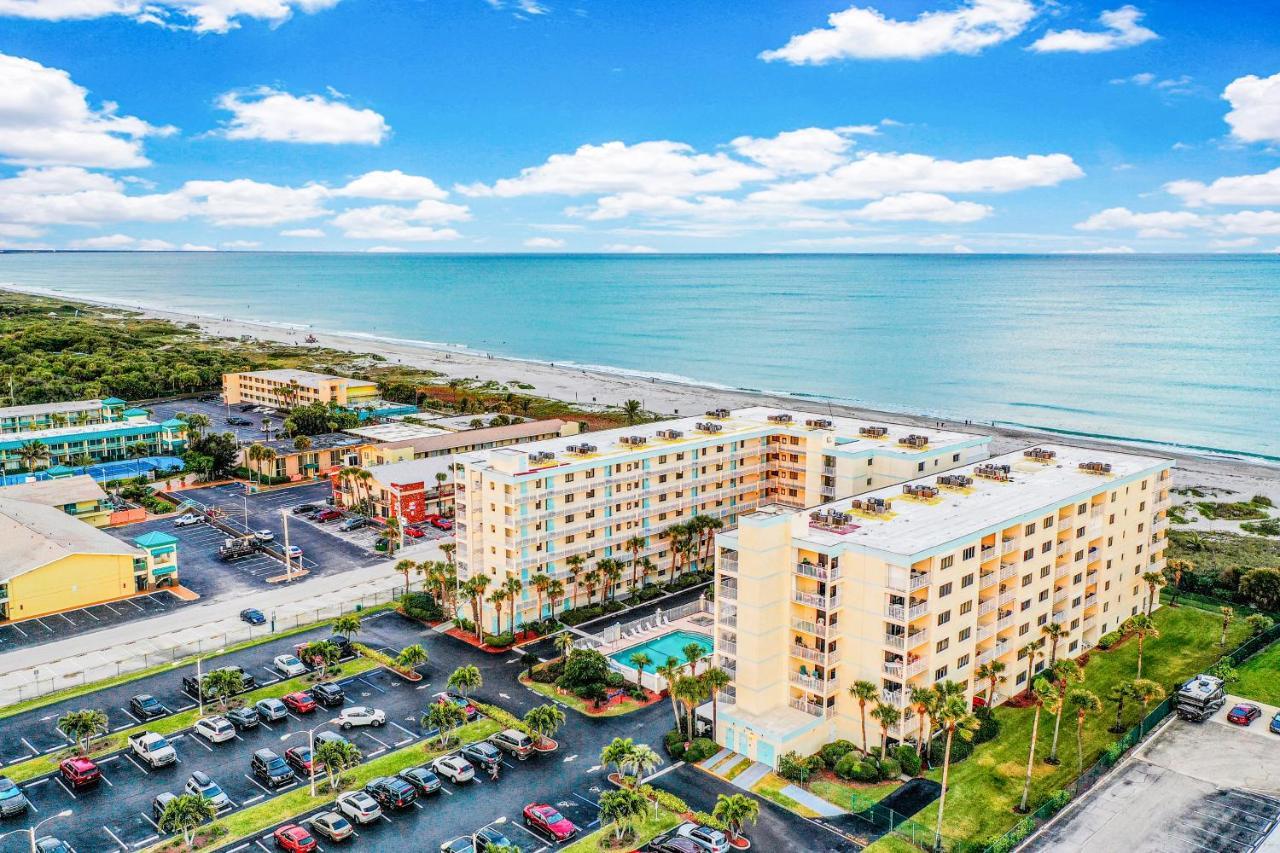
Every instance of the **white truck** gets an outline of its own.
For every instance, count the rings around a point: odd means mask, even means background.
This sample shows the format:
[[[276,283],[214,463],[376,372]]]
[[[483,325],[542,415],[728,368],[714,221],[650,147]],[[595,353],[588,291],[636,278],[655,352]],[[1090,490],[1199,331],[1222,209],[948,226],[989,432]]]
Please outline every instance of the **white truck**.
[[[128,743],[133,753],[153,769],[172,764],[177,761],[177,755],[172,745],[161,735],[149,731],[145,731],[129,736]]]

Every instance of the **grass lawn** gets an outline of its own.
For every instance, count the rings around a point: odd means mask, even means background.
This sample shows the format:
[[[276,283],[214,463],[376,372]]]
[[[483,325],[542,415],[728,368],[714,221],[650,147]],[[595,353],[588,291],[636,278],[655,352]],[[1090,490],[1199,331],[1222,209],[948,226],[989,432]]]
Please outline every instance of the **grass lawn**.
[[[640,703],[629,697],[624,697],[621,702],[612,705],[601,711],[592,710],[591,703],[570,693],[561,693],[554,684],[540,683],[521,675],[518,681],[551,700],[562,704],[586,716],[597,717],[611,717],[623,715],[640,709],[653,703]]]
[[[677,826],[682,821],[678,816],[660,807],[656,812],[651,810],[647,819],[637,827],[635,837],[616,847],[610,845],[613,839],[611,824],[581,838],[568,847],[562,848],[561,853],[603,853],[603,851],[629,851],[641,848],[656,836]]]
[[[943,833],[955,839],[986,840],[1008,831],[1018,818],[1013,810],[1021,796],[1034,710],[999,706],[994,710],[1002,726],[997,739],[978,746],[970,758],[952,767]],[[1153,615],[1162,636],[1146,641],[1143,676],[1167,686],[1206,669],[1221,656],[1217,642],[1221,624],[1221,617],[1190,607],[1162,608]],[[1103,699],[1103,711],[1086,720],[1083,741],[1083,766],[1088,768],[1117,737],[1106,730],[1115,720],[1115,705],[1105,700],[1111,686],[1134,677],[1138,644],[1132,638],[1108,652],[1093,651],[1085,671],[1085,687]],[[1064,718],[1059,748],[1062,763],[1056,767],[1042,762],[1050,748],[1054,718],[1042,713],[1030,800],[1032,807],[1038,806],[1051,792],[1068,784],[1078,772],[1074,721]],[[1240,644],[1249,629],[1238,619],[1230,627],[1227,648]],[[936,802],[912,817],[930,828],[938,816]],[[1125,707],[1125,727],[1135,725],[1142,714],[1142,707]],[[927,776],[940,781],[941,769],[933,769]],[[1009,677],[1016,677],[1016,667],[1010,667]]]
[[[761,796],[788,810],[807,818],[816,818],[820,816],[811,809],[781,793],[781,789],[792,784],[775,773],[771,772],[760,779],[752,788],[752,792]]]
[[[920,853],[921,848],[914,845],[898,835],[888,834],[865,848],[866,853]]]
[[[1230,693],[1273,705],[1280,705],[1280,679],[1276,676],[1280,668],[1280,641],[1270,645],[1238,668],[1239,680],[1230,684],[1225,688]]]
[[[846,781],[833,774],[824,774],[823,777],[810,783],[809,789],[812,793],[845,810],[850,809],[853,794],[857,794],[865,799],[877,802],[887,796],[903,784],[899,781],[890,781],[874,784],[860,784]]]

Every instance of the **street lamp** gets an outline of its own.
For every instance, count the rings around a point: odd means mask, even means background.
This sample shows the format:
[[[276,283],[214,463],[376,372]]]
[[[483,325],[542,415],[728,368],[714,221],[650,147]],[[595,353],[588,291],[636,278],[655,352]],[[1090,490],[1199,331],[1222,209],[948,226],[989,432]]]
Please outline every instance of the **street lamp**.
[[[305,732],[308,738],[308,747],[311,755],[309,771],[310,795],[313,799],[316,795],[316,790],[315,769],[316,761],[314,745],[314,733],[328,724],[326,722],[318,725],[310,729]],[[281,742],[285,741],[294,734],[301,734],[304,732],[298,731],[283,734],[280,738]]]
[[[499,816],[499,817],[487,824],[474,831],[471,835],[472,845],[473,849],[478,849],[479,847],[478,837],[480,832],[490,826],[493,826],[505,824],[507,819],[506,816]]]
[[[32,827],[16,830],[0,835],[0,840],[11,835],[19,833],[26,833],[29,837],[30,853],[37,853],[36,843],[37,833],[40,828],[45,824],[55,819],[69,817],[73,813],[71,809],[66,809],[41,821]]]

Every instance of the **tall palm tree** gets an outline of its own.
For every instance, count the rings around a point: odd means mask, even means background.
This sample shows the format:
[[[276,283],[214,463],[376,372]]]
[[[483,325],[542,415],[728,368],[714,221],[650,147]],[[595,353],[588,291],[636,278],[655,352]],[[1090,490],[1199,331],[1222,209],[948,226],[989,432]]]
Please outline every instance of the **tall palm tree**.
[[[668,540],[668,546],[671,551],[671,561],[670,576],[671,580],[675,580],[677,562],[683,550],[682,543],[686,540],[689,531],[686,525],[677,523],[669,526],[663,531]]]
[[[483,686],[483,680],[480,670],[474,665],[465,665],[457,668],[452,672],[447,681],[447,685],[450,689],[455,690],[466,699],[470,692]]]
[[[862,751],[864,756],[869,754],[866,722],[867,716],[866,706],[868,702],[878,700],[878,689],[875,683],[865,680],[857,680],[849,688],[849,695],[857,701],[861,718],[862,740]]]
[[[1116,716],[1114,725],[1109,728],[1110,732],[1119,734],[1124,732],[1123,719],[1124,706],[1129,699],[1135,698],[1134,690],[1132,682],[1122,682],[1112,686],[1107,696],[1108,700],[1116,704]]]
[[[509,576],[504,583],[502,587],[509,601],[510,624],[510,633],[515,634],[516,597],[522,592],[524,586],[520,578],[513,576]]]
[[[358,764],[362,757],[358,748],[352,742],[342,739],[335,739],[317,743],[312,760],[326,770],[331,791],[335,792],[343,785],[342,774],[345,770]],[[443,705],[435,703],[432,708],[453,708],[452,713],[459,717],[463,716],[465,712],[459,707],[450,703]],[[441,732],[447,731],[445,727],[441,725]]]
[[[1071,688],[1067,696],[1067,703],[1076,711],[1077,731],[1077,776],[1083,775],[1083,730],[1086,719],[1090,713],[1099,713],[1102,709],[1102,703],[1096,694],[1082,687]]]
[[[639,553],[645,548],[645,541],[644,537],[634,536],[626,540],[623,546],[625,550],[629,551],[631,555],[632,585],[632,590],[633,594],[639,586],[637,574]]]
[[[454,554],[456,550],[456,542],[445,542],[439,546],[441,551],[445,556],[448,563],[453,564]]]
[[[610,600],[614,597],[616,583],[620,580],[623,573],[622,563],[610,558],[599,560],[598,567],[604,586],[604,598]]]
[[[657,568],[650,558],[646,556],[641,558],[639,562],[642,581],[647,581],[649,575],[656,572]]]
[[[870,713],[871,717],[879,722],[882,730],[881,746],[882,750],[881,755],[885,755],[887,750],[888,730],[901,720],[902,712],[895,706],[879,701]]]
[[[1030,642],[1024,646],[1019,650],[1019,654],[1026,657],[1027,663],[1027,670],[1025,680],[1027,685],[1026,689],[1030,691],[1033,687],[1034,664],[1038,656],[1042,655],[1041,648],[1043,644],[1043,639]]]
[[[931,711],[936,709],[936,701],[939,694],[933,687],[914,685],[910,687],[910,699],[918,720],[917,733],[917,744],[920,755],[924,758],[927,752],[926,748],[925,727],[926,717]]]
[[[161,831],[167,833],[181,833],[185,847],[190,851],[196,829],[202,824],[216,818],[216,810],[212,803],[201,796],[189,794],[181,794],[168,802],[164,807],[156,824]]]
[[[601,573],[599,569],[595,568],[584,573],[583,578],[583,582],[587,588],[588,602],[589,606],[592,602],[595,592],[601,581]]]
[[[1160,633],[1153,619],[1145,614],[1140,613],[1130,619],[1131,629],[1138,641],[1136,678],[1141,678],[1144,653],[1144,644],[1147,637],[1158,638]]]
[[[613,764],[619,776],[623,776],[623,766],[626,765],[635,748],[633,738],[616,737],[603,748],[599,758],[600,764],[605,767]]]
[[[1222,606],[1219,611],[1222,616],[1222,625],[1219,643],[1220,647],[1225,647],[1228,632],[1230,624],[1234,616],[1234,609],[1228,606]]]
[[[585,561],[583,555],[575,554],[566,558],[566,564],[573,583],[572,606],[575,610],[578,607],[577,598],[580,585],[579,580],[579,574]]]
[[[190,413],[185,418],[187,429],[197,437],[202,437],[205,430],[211,426],[211,421],[208,416],[200,413]]]
[[[713,666],[704,671],[700,676],[710,695],[712,703],[712,739],[714,739],[718,728],[718,693],[733,682],[726,670]]]
[[[575,645],[575,637],[570,631],[564,630],[555,637],[553,642],[562,659],[567,660]]]
[[[730,795],[720,794],[713,809],[713,816],[728,827],[731,842],[738,839],[745,823],[755,823],[758,819],[760,811],[759,800],[744,794],[735,794]]]
[[[706,532],[705,549],[703,556],[704,562],[710,559],[712,555],[712,547],[715,541],[715,532],[724,528],[724,521],[718,517],[704,516],[706,520],[704,523],[704,528]]]
[[[558,579],[553,579],[547,589],[547,593],[551,606],[551,615],[553,619],[556,614],[556,604],[564,598],[565,588],[564,582]]]
[[[1048,624],[1041,626],[1040,632],[1043,638],[1047,639],[1050,644],[1050,654],[1048,666],[1052,667],[1056,661],[1056,652],[1059,642],[1067,636],[1069,631],[1060,624],[1056,622],[1049,622]]]
[[[492,591],[488,596],[487,601],[494,606],[496,622],[495,633],[501,632],[501,617],[503,606],[507,599],[507,594],[504,586],[499,586]]]
[[[1029,750],[1025,774],[1024,787],[1018,811],[1022,813],[1026,813],[1034,763],[1034,757],[1038,736],[1038,727],[1041,710],[1047,707],[1052,711],[1056,711],[1062,699],[1056,689],[1049,681],[1043,678],[1037,678],[1032,686],[1031,695],[1035,710],[1029,744]]]
[[[1072,659],[1064,658],[1048,668],[1050,676],[1060,698],[1067,696],[1069,684],[1083,682],[1084,676],[1082,668]],[[1055,766],[1059,763],[1058,752],[1059,734],[1065,703],[1060,701],[1057,708],[1051,750],[1046,762]]]
[[[47,467],[51,457],[50,449],[46,444],[32,438],[20,445],[17,451],[17,455],[22,465],[26,470],[35,472],[39,467]]]
[[[673,694],[685,708],[685,714],[688,725],[688,736],[691,741],[696,737],[694,713],[695,709],[706,697],[706,688],[700,680],[691,676],[680,676],[672,689]]]
[[[652,658],[647,654],[643,652],[637,652],[630,655],[628,659],[632,666],[637,672],[637,681],[639,681],[640,675],[652,662]]]
[[[1151,615],[1158,589],[1164,585],[1166,581],[1164,576],[1161,572],[1153,571],[1149,571],[1142,574],[1141,579],[1147,584],[1148,592],[1148,597],[1146,611],[1148,618]]]
[[[92,740],[96,735],[107,732],[109,728],[109,722],[106,713],[99,710],[88,709],[71,711],[59,718],[58,727],[67,737],[72,739],[77,745],[82,756],[89,753]]]
[[[409,577],[411,572],[415,572],[419,565],[412,560],[402,559],[395,564],[394,569],[404,575],[404,594],[407,596],[409,592]]]
[[[462,592],[470,602],[474,623],[474,628],[478,642],[483,641],[482,624],[482,598],[490,580],[489,576],[481,574],[473,577],[462,585]]]
[[[547,592],[553,580],[551,577],[544,573],[537,573],[530,582],[536,592],[537,606],[537,618],[539,622],[543,619],[543,599]],[[554,601],[552,607],[552,614],[554,617]]]
[[[706,649],[700,644],[695,642],[691,642],[682,647],[682,652],[688,665],[690,675],[697,675],[696,667],[699,662],[706,658]]]
[[[674,692],[674,686],[683,668],[678,659],[674,657],[668,657],[666,663],[657,667],[656,672],[666,681],[668,694],[671,699],[676,728],[680,728],[680,718],[677,699]]]
[[[942,831],[948,786],[950,759],[954,737],[958,735],[965,740],[969,740],[978,726],[978,720],[970,711],[969,705],[962,696],[952,695],[936,711],[936,719],[946,733],[941,788],[935,833],[935,849],[941,849]]]
[[[1006,680],[1003,674],[1007,667],[1002,661],[993,660],[978,667],[975,673],[977,678],[988,682],[986,701],[987,706],[991,706],[994,700],[995,693],[998,683]]]
[[[636,744],[624,763],[623,772],[630,771],[635,778],[637,783],[659,766],[662,762],[661,757],[651,748],[645,744]]]
[[[1139,723],[1140,727],[1145,719],[1148,706],[1151,701],[1163,699],[1166,694],[1164,688],[1153,680],[1139,678],[1132,682],[1132,696],[1141,703],[1143,710],[1142,719]]]
[[[622,411],[629,425],[633,425],[641,421],[643,417],[643,408],[640,401],[633,399],[627,399],[622,406]]]
[[[399,547],[402,533],[401,526],[399,519],[395,517],[386,518],[384,525],[384,533],[387,543],[386,547],[388,556],[392,555]]]

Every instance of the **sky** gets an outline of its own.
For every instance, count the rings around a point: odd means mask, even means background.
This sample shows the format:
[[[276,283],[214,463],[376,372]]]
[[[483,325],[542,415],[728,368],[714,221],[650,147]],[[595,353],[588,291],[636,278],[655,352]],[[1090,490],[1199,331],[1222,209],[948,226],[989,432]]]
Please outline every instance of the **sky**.
[[[998,0],[645,0],[0,0],[0,247],[15,249],[528,252],[1280,252],[1280,37],[1274,2]]]

